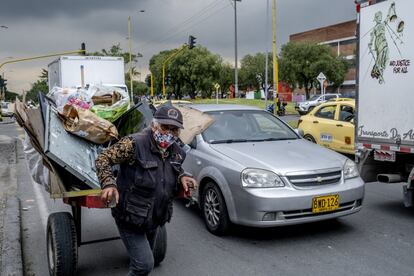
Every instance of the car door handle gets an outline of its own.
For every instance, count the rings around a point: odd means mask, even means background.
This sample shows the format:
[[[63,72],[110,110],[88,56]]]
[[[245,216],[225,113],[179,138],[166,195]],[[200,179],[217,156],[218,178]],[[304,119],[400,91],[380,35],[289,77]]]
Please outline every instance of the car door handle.
[[[320,123],[317,121],[313,121],[313,123]]]
[[[341,124],[336,124],[337,127],[343,127],[343,125]]]

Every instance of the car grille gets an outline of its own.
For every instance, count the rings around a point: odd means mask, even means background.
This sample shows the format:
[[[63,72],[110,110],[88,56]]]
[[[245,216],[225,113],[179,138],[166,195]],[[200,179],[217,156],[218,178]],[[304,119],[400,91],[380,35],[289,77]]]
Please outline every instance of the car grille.
[[[313,213],[311,209],[289,211],[287,211],[282,212],[283,214],[283,218],[286,220],[297,219],[325,215],[327,214],[338,213],[351,210],[358,207],[362,205],[362,200],[357,200],[355,201],[340,204],[339,208],[333,211],[320,213]]]
[[[341,170],[335,170],[335,171],[310,174],[302,175],[304,174],[298,175],[290,175],[286,176],[290,183],[295,186],[300,187],[311,187],[325,185],[338,183],[340,181],[342,174]]]

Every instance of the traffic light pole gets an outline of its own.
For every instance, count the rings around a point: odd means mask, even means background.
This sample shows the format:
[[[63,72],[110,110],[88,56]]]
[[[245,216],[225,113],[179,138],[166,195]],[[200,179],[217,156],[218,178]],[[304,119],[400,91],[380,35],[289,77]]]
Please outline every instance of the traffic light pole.
[[[165,77],[166,76],[165,71],[165,67],[167,63],[181,52],[189,45],[184,44],[176,51],[168,57],[167,58],[163,63],[162,66],[162,74],[163,92],[163,96],[165,99],[166,95],[166,92]]]
[[[19,62],[32,60],[46,58],[51,57],[64,55],[73,54],[78,53],[76,54],[83,53],[86,51],[83,49],[81,50],[66,52],[58,53],[46,55],[31,57],[27,58],[17,59],[7,61],[0,64],[0,68],[7,64]]]

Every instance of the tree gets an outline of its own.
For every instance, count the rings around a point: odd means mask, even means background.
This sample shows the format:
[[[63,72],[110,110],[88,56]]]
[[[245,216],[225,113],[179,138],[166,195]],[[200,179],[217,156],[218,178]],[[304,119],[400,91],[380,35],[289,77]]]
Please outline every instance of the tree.
[[[297,87],[305,89],[306,97],[309,98],[310,92],[313,87],[318,84],[316,78],[321,71],[326,75],[329,82],[331,82],[333,87],[338,87],[343,83],[348,67],[346,60],[342,57],[338,57],[333,54],[329,46],[325,45],[321,45],[314,43],[306,42],[304,43],[290,42],[282,46],[279,62],[281,80],[282,80],[288,84],[293,88]]]
[[[213,54],[204,47],[198,45],[196,48],[192,49],[185,48],[171,60],[166,65],[166,75],[170,76],[171,82],[167,88],[167,95],[175,94],[176,98],[181,98],[184,94],[188,94],[191,98],[195,98],[197,92],[201,92],[203,97],[210,97],[214,83],[218,81],[221,67],[222,60],[220,56]],[[150,70],[154,77],[154,85],[155,89],[159,94],[162,90],[162,65],[177,49],[173,50],[163,51],[158,54],[153,56],[150,61]]]
[[[218,82],[220,86],[221,93],[221,97],[222,99],[224,95],[229,89],[229,88],[233,83],[234,72],[234,68],[228,63],[222,63],[220,69],[219,77]]]
[[[265,90],[265,57],[266,57],[265,53],[258,53],[253,56],[249,54],[243,57],[241,61],[240,76],[240,87],[246,89],[253,87],[258,90],[262,89]],[[272,62],[272,58],[269,53],[268,60],[269,60],[268,71],[270,77],[273,69]],[[271,80],[271,78],[268,79]]]
[[[38,93],[40,92],[44,94],[47,94],[49,90],[47,81],[43,79],[38,80],[32,84],[31,89],[27,92],[26,97],[26,101],[28,101],[30,100],[36,103],[38,102]]]

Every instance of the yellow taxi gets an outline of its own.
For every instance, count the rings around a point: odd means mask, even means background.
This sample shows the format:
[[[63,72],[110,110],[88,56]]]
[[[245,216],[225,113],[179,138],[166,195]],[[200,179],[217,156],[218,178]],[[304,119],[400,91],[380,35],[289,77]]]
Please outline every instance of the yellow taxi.
[[[310,141],[341,153],[351,154],[355,154],[354,141],[354,127],[355,105],[355,100],[351,99],[340,98],[319,105],[306,115],[300,117],[298,124],[298,128],[304,131],[304,138]]]

